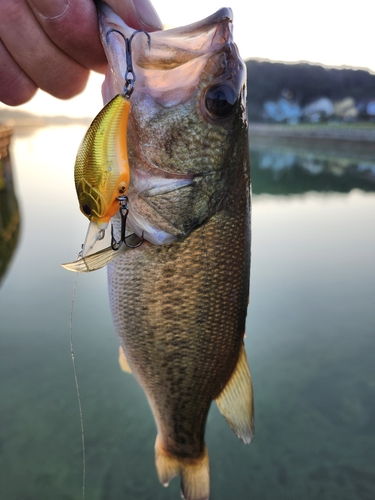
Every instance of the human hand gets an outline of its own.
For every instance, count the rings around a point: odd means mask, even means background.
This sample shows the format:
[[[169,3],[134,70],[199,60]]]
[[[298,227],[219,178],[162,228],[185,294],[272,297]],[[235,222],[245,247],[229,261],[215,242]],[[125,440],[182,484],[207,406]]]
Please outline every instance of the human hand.
[[[94,0],[1,0],[0,7],[0,101],[13,106],[22,104],[30,100],[39,88],[58,98],[65,99],[72,97],[82,92],[86,85],[91,70],[104,72],[107,64],[100,40],[96,10]],[[154,31],[162,28],[161,21],[149,0],[105,0],[108,5],[133,28]]]

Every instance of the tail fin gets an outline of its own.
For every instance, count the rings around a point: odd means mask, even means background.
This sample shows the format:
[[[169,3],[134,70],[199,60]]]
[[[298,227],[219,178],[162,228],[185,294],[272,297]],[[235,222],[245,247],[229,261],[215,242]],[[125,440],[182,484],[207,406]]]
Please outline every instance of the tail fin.
[[[155,446],[155,458],[158,475],[160,481],[164,486],[168,486],[171,479],[177,475],[181,475],[181,491],[182,495],[185,500],[208,500],[209,496],[209,457],[205,446],[202,456],[196,459],[188,458],[179,458],[168,453],[164,450],[159,436],[157,436]]]

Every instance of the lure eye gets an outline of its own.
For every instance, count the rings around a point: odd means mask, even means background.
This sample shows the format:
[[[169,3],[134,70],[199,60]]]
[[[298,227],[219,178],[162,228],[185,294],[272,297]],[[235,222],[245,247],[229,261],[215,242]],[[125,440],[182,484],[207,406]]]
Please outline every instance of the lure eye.
[[[88,216],[90,216],[92,212],[91,208],[88,206],[90,205],[84,204],[82,207],[83,212]]]
[[[221,119],[226,118],[231,114],[235,107],[237,97],[234,93],[232,89],[225,85],[214,85],[207,90],[205,97],[205,105],[207,110],[213,118],[217,118]]]
[[[124,194],[126,191],[126,186],[125,182],[120,182],[119,186],[118,187],[118,193],[120,194]]]

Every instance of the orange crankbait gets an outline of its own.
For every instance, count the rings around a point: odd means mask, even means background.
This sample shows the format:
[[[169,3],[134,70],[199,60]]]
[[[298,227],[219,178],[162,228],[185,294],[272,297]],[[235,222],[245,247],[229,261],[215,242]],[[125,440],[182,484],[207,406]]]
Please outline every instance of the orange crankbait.
[[[143,243],[143,236],[139,237],[133,234],[126,236],[126,223],[128,211],[128,199],[125,195],[128,190],[130,181],[130,168],[128,160],[127,139],[128,122],[130,110],[130,97],[133,91],[136,78],[132,65],[131,42],[134,36],[140,32],[146,34],[150,48],[150,35],[143,30],[135,31],[129,39],[116,29],[110,29],[106,34],[106,39],[114,32],[123,37],[125,44],[126,72],[124,76],[124,91],[109,101],[92,122],[83,139],[78,151],[74,169],[75,185],[81,211],[90,221],[85,241],[80,252],[80,258],[74,262],[63,264],[66,269],[79,272],[87,272],[101,268],[114,258],[120,247],[135,248]],[[111,218],[119,213],[121,217],[121,225],[120,240],[117,242],[111,230],[111,245],[106,248],[99,248],[98,242],[104,243],[105,231]]]
[[[128,190],[130,179],[130,171],[127,150],[127,126],[130,107],[130,101],[126,96],[117,95],[98,114],[87,131],[77,153],[74,172],[76,189],[81,212],[92,222],[106,222],[118,212],[119,208],[118,197],[124,195]]]

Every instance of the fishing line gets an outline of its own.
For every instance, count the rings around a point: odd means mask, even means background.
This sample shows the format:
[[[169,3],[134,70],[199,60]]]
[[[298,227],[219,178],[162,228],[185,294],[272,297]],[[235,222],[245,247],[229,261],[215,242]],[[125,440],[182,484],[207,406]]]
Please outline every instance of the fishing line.
[[[70,332],[70,348],[75,382],[78,404],[79,411],[81,432],[82,450],[82,499],[86,498],[85,497],[85,490],[86,468],[85,445],[84,430],[83,415],[80,394],[75,360],[73,346],[73,312],[77,286],[78,274],[77,272],[76,275],[73,288],[72,301],[70,313],[70,324],[69,328]]]

